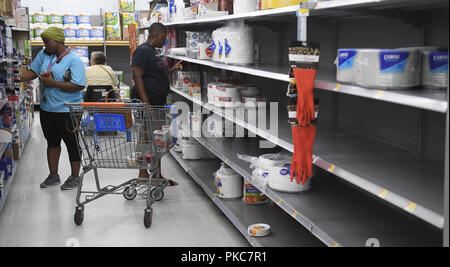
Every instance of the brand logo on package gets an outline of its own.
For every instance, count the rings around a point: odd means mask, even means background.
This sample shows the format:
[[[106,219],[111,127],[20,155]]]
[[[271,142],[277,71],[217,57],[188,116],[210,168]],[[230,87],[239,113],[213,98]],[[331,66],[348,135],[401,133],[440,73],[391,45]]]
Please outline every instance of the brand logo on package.
[[[210,47],[209,48],[212,52],[213,55],[216,49],[216,45],[214,41],[212,41],[212,43]]]
[[[339,54],[339,69],[343,70],[346,69],[352,69],[354,64],[355,56],[357,55],[357,51],[353,50],[341,50]]]
[[[221,59],[223,52],[223,47],[220,42],[219,40],[219,56]]]
[[[218,99],[220,100],[218,101],[223,102],[232,102],[232,98],[228,97],[222,97]]]
[[[433,52],[429,54],[429,58],[430,72],[432,73],[447,73],[448,71],[448,52]]]
[[[288,169],[282,169],[280,172],[280,174],[284,176],[290,174],[290,170]]]
[[[380,52],[380,69],[381,73],[404,73],[407,61],[409,57],[409,52],[396,52],[392,51],[394,52]]]
[[[227,39],[225,39],[225,57],[229,58],[228,57],[230,56],[231,48],[229,44]]]
[[[218,87],[217,85],[216,89],[222,92],[226,92],[227,91],[225,87]]]

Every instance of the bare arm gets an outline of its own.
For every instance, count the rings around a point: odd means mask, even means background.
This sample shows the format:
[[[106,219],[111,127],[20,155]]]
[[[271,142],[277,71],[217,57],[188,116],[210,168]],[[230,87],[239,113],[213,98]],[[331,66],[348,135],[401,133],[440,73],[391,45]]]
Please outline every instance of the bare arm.
[[[30,70],[27,70],[26,72],[20,75],[20,82],[27,82],[35,79],[39,76],[36,73]]]
[[[71,82],[59,82],[54,80],[53,76],[50,71],[50,75],[46,77],[42,76],[41,79],[45,86],[49,88],[52,87],[61,89],[61,90],[66,92],[71,93],[83,90],[84,87],[73,83]]]
[[[135,82],[136,88],[138,95],[143,102],[149,104],[150,106],[150,102],[146,92],[144,83],[143,79],[144,69],[136,66],[132,66],[132,71],[133,79]]]

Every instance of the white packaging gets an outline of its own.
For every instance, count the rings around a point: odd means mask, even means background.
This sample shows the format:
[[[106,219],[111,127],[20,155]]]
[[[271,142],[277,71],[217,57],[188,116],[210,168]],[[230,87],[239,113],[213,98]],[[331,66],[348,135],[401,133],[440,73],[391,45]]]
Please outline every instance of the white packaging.
[[[224,63],[229,64],[245,65],[254,63],[254,45],[253,30],[247,26],[242,22],[238,23],[233,23],[226,27],[224,31],[223,38],[223,51],[222,58]]]
[[[197,59],[206,60],[211,60],[213,55],[211,48],[212,43],[204,42],[205,43],[200,43],[198,46],[198,54]]]
[[[203,158],[203,155],[204,151],[202,145],[197,143],[198,144],[183,144],[182,148],[183,158],[183,159],[190,160],[199,160]]]
[[[91,40],[90,33],[91,28],[89,27],[78,27],[76,31],[76,36],[77,40],[83,41],[87,41]]]
[[[202,114],[200,113],[192,112],[190,118],[191,116],[191,132],[193,136],[197,137],[201,137],[202,133],[202,124],[203,126]]]
[[[234,14],[238,14],[256,11],[258,10],[258,0],[234,0],[233,7],[233,12]]]
[[[289,193],[295,193],[307,191],[311,189],[311,179],[308,179],[304,185],[298,184],[295,180],[291,181],[291,176],[290,172],[291,164],[286,164],[280,165],[271,166],[268,172],[268,184],[271,189],[278,191]]]
[[[167,131],[159,130],[155,130],[153,133],[155,143],[157,151],[157,152],[162,153],[168,152],[167,151],[167,150],[169,142],[169,132]]]
[[[422,61],[422,85],[426,87],[446,88],[448,85],[448,52],[442,51],[426,51],[421,53]]]
[[[238,89],[241,96],[242,97],[256,97],[260,95],[261,93],[260,89],[259,88],[257,85],[245,85],[243,86],[239,86]]]
[[[95,26],[90,28],[90,36],[91,40],[99,41],[103,41],[104,39],[104,29],[103,27]]]
[[[420,85],[420,54],[418,50],[411,51],[401,50],[360,49],[362,50],[358,50],[358,56],[355,62],[356,66],[356,84],[360,86],[371,88],[390,89],[404,89]]]
[[[230,13],[227,11],[212,11],[204,10],[199,12],[199,17],[204,18],[210,18],[215,17],[226,16]]]
[[[356,82],[356,71],[355,62],[356,58],[358,55],[358,50],[356,49],[339,49],[338,52],[338,56],[336,64],[337,66],[337,76],[336,78],[338,82],[348,83],[353,84]]]
[[[242,192],[243,182],[243,178],[237,173],[226,165],[223,162],[221,168],[216,172],[215,177],[215,184],[217,187],[217,193],[216,191],[217,196],[221,198],[228,199],[238,198],[242,197],[243,191]]]
[[[187,56],[187,48],[171,48],[169,51],[171,55],[177,56],[175,55],[182,56]]]
[[[269,235],[270,235],[270,228],[271,228],[268,224],[264,224],[258,223],[260,224],[255,224],[248,227],[248,235],[254,237],[265,237]]]
[[[184,91],[189,91],[190,89],[190,85],[193,84],[200,84],[200,72],[194,72],[184,71],[180,71],[178,75],[178,82],[177,87]]]

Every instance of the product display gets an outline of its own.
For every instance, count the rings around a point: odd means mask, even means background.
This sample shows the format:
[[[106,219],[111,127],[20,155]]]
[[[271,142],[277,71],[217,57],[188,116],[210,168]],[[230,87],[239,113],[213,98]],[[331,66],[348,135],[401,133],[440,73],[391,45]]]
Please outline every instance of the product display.
[[[233,8],[234,14],[237,14],[250,12],[258,10],[258,0],[234,0]]]
[[[448,51],[440,51],[437,50],[433,51],[424,51],[421,53],[422,65],[422,75],[421,84],[426,87],[444,88],[448,86],[448,70],[449,72],[448,63]]]
[[[270,235],[270,229],[271,227],[267,224],[263,224],[259,223],[261,224],[255,224],[248,227],[248,234],[253,237],[264,237]]]
[[[217,196],[221,198],[228,199],[238,198],[242,197],[243,193],[243,178],[232,169],[228,167],[225,163],[222,163],[221,167],[215,174],[215,184],[217,187]]]

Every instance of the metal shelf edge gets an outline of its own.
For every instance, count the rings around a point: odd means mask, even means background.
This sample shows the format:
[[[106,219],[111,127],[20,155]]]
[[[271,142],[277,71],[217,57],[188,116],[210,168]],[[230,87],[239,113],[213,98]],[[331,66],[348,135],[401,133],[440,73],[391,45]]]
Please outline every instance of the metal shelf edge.
[[[204,183],[198,178],[196,173],[192,171],[190,167],[188,173],[198,185],[200,185],[206,194],[217,206],[235,226],[253,247],[261,247],[261,244],[254,238],[248,235],[245,230],[248,229],[239,222],[237,217],[233,215],[231,211],[222,203],[214,193],[210,191]],[[180,165],[187,165],[179,155],[174,157]],[[173,155],[178,153],[172,148],[169,152]]]
[[[330,173],[364,190],[369,193],[378,197],[384,201],[404,210],[417,217],[438,228],[443,229],[444,224],[444,220],[443,216],[423,206],[397,194],[395,192],[391,192],[377,185],[349,172],[342,168],[322,159],[318,156],[314,155],[313,164]],[[233,122],[255,134],[293,153],[294,149],[293,145],[253,126],[246,124],[228,116],[222,112],[219,112],[220,109],[203,102],[179,90],[172,88],[173,91],[193,102],[204,107],[218,115],[232,122]]]

